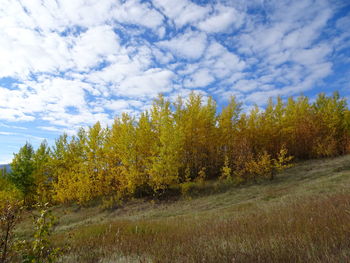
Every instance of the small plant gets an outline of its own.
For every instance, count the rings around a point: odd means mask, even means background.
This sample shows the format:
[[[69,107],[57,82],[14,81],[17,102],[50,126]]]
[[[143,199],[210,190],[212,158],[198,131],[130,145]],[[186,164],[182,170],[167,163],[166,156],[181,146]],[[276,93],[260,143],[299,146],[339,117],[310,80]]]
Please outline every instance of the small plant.
[[[231,174],[232,170],[229,166],[229,160],[227,156],[225,156],[224,165],[221,170],[221,174],[220,179],[223,180],[230,180],[231,178]]]
[[[280,172],[287,168],[291,167],[290,161],[294,158],[287,155],[287,150],[284,145],[279,152],[276,159],[271,157],[266,151],[256,157],[258,158],[253,159],[246,163],[246,170],[250,177],[254,180],[258,178],[268,178],[271,180],[273,180],[277,172]]]
[[[185,170],[185,182],[190,182],[191,180],[191,171],[189,166],[187,166]]]
[[[258,155],[257,158],[254,159],[246,163],[246,170],[248,174],[249,177],[255,181],[259,178],[268,178],[272,176],[274,168],[274,161],[269,154],[265,151],[263,153]]]
[[[291,162],[293,158],[293,156],[288,156],[288,151],[286,147],[284,146],[283,145],[279,153],[278,154],[277,159],[274,159],[274,172],[272,175],[277,172],[283,171],[283,170],[291,167],[293,165],[289,162]],[[274,177],[270,178],[273,179],[273,178]]]
[[[40,212],[39,216],[34,221],[35,226],[35,230],[32,241],[28,243],[25,241],[23,241],[23,259],[22,263],[53,263],[57,261],[61,255],[61,249],[55,247],[52,243],[51,236],[53,232],[55,224],[57,223],[57,219],[48,208],[48,204],[46,204],[39,208]]]
[[[185,182],[181,184],[180,183],[181,190],[181,194],[184,196],[190,197],[190,195],[194,193],[196,189],[196,183],[194,182]]]
[[[121,196],[117,194],[109,196],[103,198],[102,200],[101,207],[102,210],[112,210],[117,208],[121,206],[123,202]]]
[[[198,184],[202,184],[204,183],[207,176],[206,173],[206,169],[204,166],[199,172],[197,178],[196,176],[195,182],[200,183]]]

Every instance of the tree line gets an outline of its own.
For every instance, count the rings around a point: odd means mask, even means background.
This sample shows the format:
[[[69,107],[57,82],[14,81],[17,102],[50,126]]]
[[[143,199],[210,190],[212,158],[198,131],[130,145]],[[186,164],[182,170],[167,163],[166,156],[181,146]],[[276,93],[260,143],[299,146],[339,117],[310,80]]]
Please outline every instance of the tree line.
[[[307,96],[291,97],[284,101],[281,97],[269,100],[264,110],[255,105],[248,111],[243,111],[242,104],[233,96],[219,113],[214,98],[204,98],[200,94],[192,93],[186,98],[179,97],[173,102],[160,95],[153,102],[151,109],[135,116],[125,113],[115,119],[112,127],[102,127],[99,122],[88,128],[81,128],[72,138],[65,134],[61,135],[50,148],[45,140],[36,151],[28,142],[15,154],[11,166],[12,171],[8,178],[21,194],[27,203],[52,201],[61,203],[72,202],[85,203],[97,198],[121,199],[133,196],[159,195],[167,191],[172,186],[218,178],[238,183],[264,178],[273,179],[276,172],[287,167],[292,158],[296,160],[344,155],[350,152],[350,113],[346,99],[335,93],[330,97],[321,92],[313,103]]]

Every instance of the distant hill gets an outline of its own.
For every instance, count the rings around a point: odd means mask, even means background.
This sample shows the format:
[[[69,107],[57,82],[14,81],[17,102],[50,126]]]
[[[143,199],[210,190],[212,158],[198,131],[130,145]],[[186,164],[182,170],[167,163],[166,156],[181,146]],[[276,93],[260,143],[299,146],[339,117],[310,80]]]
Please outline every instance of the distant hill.
[[[0,170],[6,169],[7,172],[10,172],[11,171],[11,167],[10,164],[0,164]]]

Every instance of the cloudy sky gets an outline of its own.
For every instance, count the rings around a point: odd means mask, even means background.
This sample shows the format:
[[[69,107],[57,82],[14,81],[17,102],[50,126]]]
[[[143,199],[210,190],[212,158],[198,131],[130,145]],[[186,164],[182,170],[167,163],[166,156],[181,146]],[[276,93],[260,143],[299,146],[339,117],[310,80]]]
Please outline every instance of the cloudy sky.
[[[63,132],[73,134],[77,127],[90,125],[98,121],[109,125],[115,116],[123,112],[138,113],[148,108],[153,97],[162,92],[171,98],[180,94],[185,95],[194,90],[214,97],[222,106],[232,94],[242,100],[247,108],[255,103],[263,107],[268,97],[278,95],[287,96],[304,94],[313,98],[319,92],[330,93],[336,89],[344,96],[350,96],[350,4],[348,0],[249,0],[196,0],[29,0],[1,0],[0,17],[0,164],[10,161],[14,152],[28,140],[36,147],[44,137],[51,143]]]

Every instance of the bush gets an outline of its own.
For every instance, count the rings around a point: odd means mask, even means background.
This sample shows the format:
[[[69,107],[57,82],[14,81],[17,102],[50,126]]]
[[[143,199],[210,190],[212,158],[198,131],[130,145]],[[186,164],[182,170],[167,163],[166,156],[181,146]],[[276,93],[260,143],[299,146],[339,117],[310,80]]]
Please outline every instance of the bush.
[[[9,199],[5,202],[0,203],[0,259],[0,263],[4,263],[9,262],[15,253],[14,230],[16,226],[19,221],[20,215],[22,208],[22,203],[19,201],[14,201]]]
[[[47,207],[47,203],[42,207],[40,207],[40,213],[38,217],[34,219],[35,230],[32,242],[23,241],[22,244],[23,252],[22,250],[23,259],[22,263],[53,263],[57,261],[61,255],[61,249],[53,246],[51,238],[54,228],[57,222],[57,219]]]

